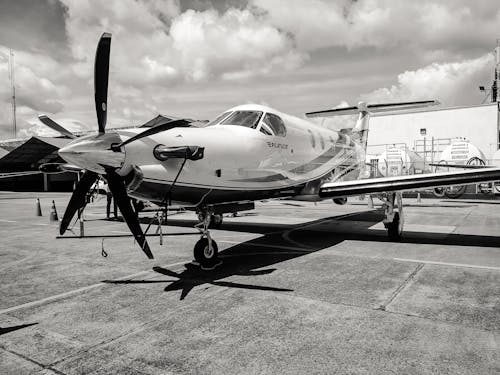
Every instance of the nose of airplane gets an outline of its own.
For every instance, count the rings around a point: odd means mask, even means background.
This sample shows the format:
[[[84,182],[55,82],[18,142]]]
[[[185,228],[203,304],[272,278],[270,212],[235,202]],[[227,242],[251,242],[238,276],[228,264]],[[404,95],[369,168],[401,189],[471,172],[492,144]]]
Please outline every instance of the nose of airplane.
[[[71,142],[67,145],[59,150],[58,153],[64,160],[83,169],[90,170],[97,173],[105,173],[105,167],[109,167],[118,168],[122,166],[125,158],[124,153],[120,151],[116,152],[111,150],[111,145],[115,143],[117,144],[122,141],[118,134],[114,133],[105,133],[107,134],[92,135],[79,138]]]

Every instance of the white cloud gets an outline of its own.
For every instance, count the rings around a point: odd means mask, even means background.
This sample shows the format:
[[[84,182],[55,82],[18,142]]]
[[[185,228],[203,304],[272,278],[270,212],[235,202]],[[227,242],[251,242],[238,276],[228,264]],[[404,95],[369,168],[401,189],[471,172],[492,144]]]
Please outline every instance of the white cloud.
[[[309,106],[313,103],[339,102],[340,95],[330,97],[330,92],[345,90],[348,84],[339,83],[340,77],[349,83],[350,101],[360,92],[384,85],[378,82],[395,75],[386,64],[394,55],[414,70],[400,74],[395,85],[375,90],[362,97],[377,101],[437,97],[447,104],[468,104],[482,100],[480,94],[471,94],[479,84],[488,84],[491,61],[486,57],[474,58],[490,48],[500,23],[500,10],[495,1],[479,0],[471,4],[468,0],[403,2],[388,0],[329,1],[323,0],[249,0],[249,6],[237,8],[219,7],[224,13],[211,9],[203,11],[189,10],[182,12],[178,0],[60,0],[66,8],[65,22],[68,53],[65,61],[59,61],[41,52],[15,51],[19,106],[24,108],[18,115],[20,127],[35,123],[38,112],[47,112],[60,122],[61,113],[89,129],[96,129],[93,96],[93,71],[94,55],[99,35],[105,31],[113,33],[109,89],[109,126],[121,126],[148,120],[159,112],[203,118],[220,111],[224,106],[242,98],[270,101],[275,106],[290,109]],[[9,87],[6,61],[0,59],[0,87],[0,123],[9,124]],[[323,61],[321,74],[306,74],[316,68],[315,61],[321,53],[331,59],[331,67]],[[338,65],[337,57],[343,60],[344,71],[335,76],[331,73]],[[341,51],[326,55],[322,49]],[[286,73],[295,70],[302,71],[303,75]],[[325,88],[325,82],[336,86]],[[375,81],[377,85],[364,87]],[[284,89],[277,91],[276,85]]]
[[[14,65],[16,96],[16,122],[19,130],[33,122],[39,112],[57,113],[63,110],[63,97],[68,95],[70,91],[64,84],[55,82],[48,78],[53,75],[56,79],[62,77],[60,65],[49,57],[36,53],[14,50]],[[12,111],[11,102],[12,98],[11,83],[9,79],[9,65],[7,56],[9,52],[6,47],[0,46],[2,53],[0,60],[0,125],[4,125],[0,129],[0,135],[12,137]]]
[[[471,92],[476,92],[479,99],[478,85],[488,81],[493,65],[493,57],[490,53],[478,58],[459,62],[437,64],[439,63],[434,63],[414,71],[407,71],[398,75],[396,84],[389,87],[378,89],[370,93],[362,95],[362,99],[371,102],[377,102],[436,99],[447,105],[457,105],[470,104]]]
[[[247,9],[242,10],[231,8],[221,15],[214,10],[199,12],[188,10],[173,20],[170,32],[173,43],[174,51],[178,53],[180,60],[180,66],[184,71],[184,76],[195,81],[206,79],[212,76],[222,76],[231,79],[269,72],[273,67],[292,68],[301,63],[301,55],[294,50],[290,38],[275,27],[263,23],[260,19]]]
[[[447,3],[434,0],[424,0],[416,2],[385,0],[344,0],[338,1],[316,0],[252,0],[252,5],[265,13],[267,22],[293,34],[299,49],[311,51],[319,48],[332,47],[358,48],[371,46],[386,49],[394,48],[423,49],[452,49],[457,46],[471,48],[488,45],[497,32],[500,21],[500,9],[495,1],[481,0],[473,2],[462,0],[457,0]]]

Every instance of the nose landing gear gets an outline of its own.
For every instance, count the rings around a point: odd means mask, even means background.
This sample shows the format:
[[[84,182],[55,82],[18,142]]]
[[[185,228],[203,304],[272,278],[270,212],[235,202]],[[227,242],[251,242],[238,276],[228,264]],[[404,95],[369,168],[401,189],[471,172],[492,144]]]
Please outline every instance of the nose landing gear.
[[[194,226],[201,232],[201,239],[195,244],[194,253],[195,262],[199,264],[202,270],[211,270],[223,263],[218,257],[218,247],[216,242],[211,237],[209,229],[211,227],[219,228],[222,223],[222,215],[216,215],[212,213],[207,209],[203,209],[198,212],[198,218],[200,219],[200,223]]]

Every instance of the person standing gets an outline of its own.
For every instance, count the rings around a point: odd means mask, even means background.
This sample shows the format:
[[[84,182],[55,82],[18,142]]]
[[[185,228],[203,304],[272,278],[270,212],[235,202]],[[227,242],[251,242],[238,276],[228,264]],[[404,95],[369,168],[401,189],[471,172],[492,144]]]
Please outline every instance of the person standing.
[[[107,199],[106,212],[108,221],[110,218],[110,213],[111,205],[112,201],[113,203],[114,209],[113,207],[114,213],[114,219],[116,219],[118,218],[117,211],[117,206],[116,201],[113,196],[109,188],[109,186],[110,185],[106,184],[106,191]]]

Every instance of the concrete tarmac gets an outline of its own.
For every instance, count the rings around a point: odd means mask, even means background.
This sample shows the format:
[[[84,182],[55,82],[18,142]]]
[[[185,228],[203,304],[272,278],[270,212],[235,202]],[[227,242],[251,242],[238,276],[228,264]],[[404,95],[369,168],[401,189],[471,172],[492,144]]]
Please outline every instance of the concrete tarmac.
[[[257,210],[226,218],[220,230],[212,230],[224,264],[210,273],[190,266],[193,246],[199,237],[194,213],[172,213],[163,228],[163,246],[158,235],[147,238],[156,258],[149,261],[134,242],[124,222],[105,220],[105,196],[85,209],[85,238],[79,238],[78,223],[63,238],[57,239],[58,223],[49,222],[50,206],[54,199],[60,219],[70,195],[62,193],[0,193],[0,374],[491,374],[500,373],[500,206],[497,201],[450,201],[405,199],[405,236],[400,243],[389,242],[382,224],[382,212],[355,198],[342,207],[327,201],[316,204],[290,201],[257,203]],[[35,196],[41,199],[43,217],[35,217]],[[141,217],[144,229],[154,214],[145,213]]]

